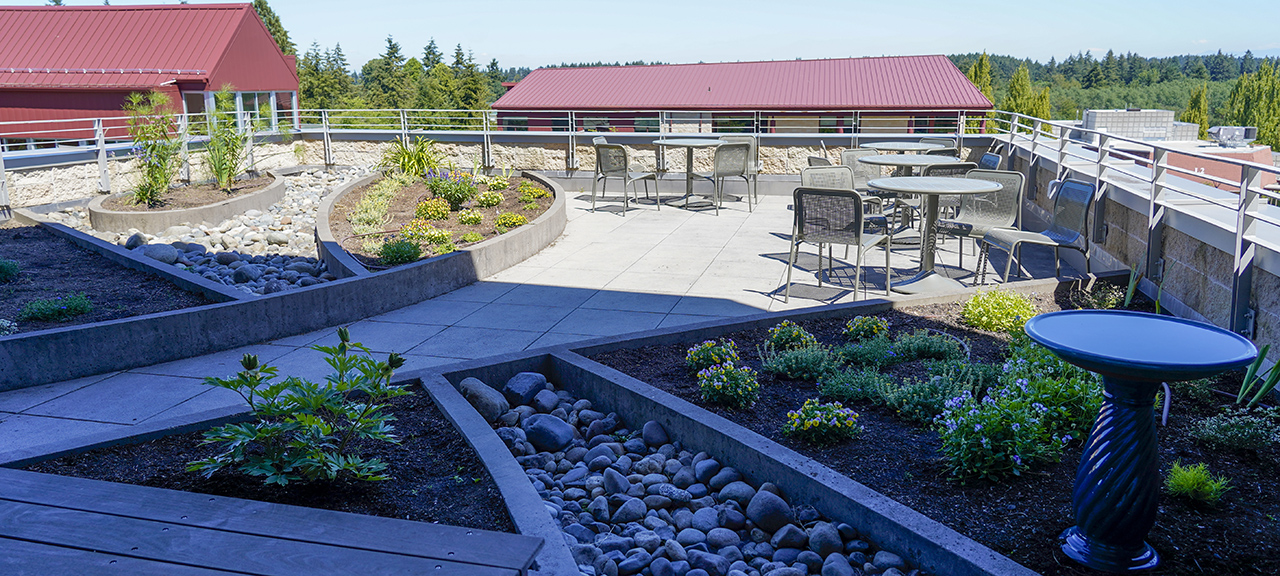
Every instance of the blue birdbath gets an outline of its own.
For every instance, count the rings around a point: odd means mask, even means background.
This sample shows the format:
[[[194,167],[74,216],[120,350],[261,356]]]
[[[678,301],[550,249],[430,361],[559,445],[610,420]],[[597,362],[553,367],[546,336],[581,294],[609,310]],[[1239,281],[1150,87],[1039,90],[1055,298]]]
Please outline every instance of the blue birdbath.
[[[1064,531],[1062,549],[1066,555],[1089,568],[1111,572],[1123,572],[1153,568],[1159,563],[1158,554],[1144,539],[1155,522],[1160,486],[1153,404],[1161,382],[1199,379],[1252,363],[1258,351],[1248,339],[1211,325],[1172,317],[1129,311],[1081,310],[1042,314],[1025,323],[1027,335],[1068,362],[1103,376],[1104,400],[1084,449],[1073,489],[1073,505],[1077,525]]]

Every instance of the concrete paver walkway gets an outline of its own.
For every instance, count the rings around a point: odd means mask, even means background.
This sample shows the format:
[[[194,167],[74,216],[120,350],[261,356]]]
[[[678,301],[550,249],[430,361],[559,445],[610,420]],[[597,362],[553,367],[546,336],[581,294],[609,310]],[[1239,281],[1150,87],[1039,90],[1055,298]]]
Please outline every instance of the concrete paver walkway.
[[[591,213],[589,197],[576,190],[568,200],[569,222],[560,240],[524,262],[494,276],[439,297],[351,324],[351,337],[378,353],[401,352],[408,360],[402,372],[510,352],[708,320],[855,300],[852,266],[838,264],[831,283],[817,287],[815,248],[806,245],[794,275],[790,304],[782,300],[792,216],[789,197],[763,196],[752,213],[743,201],[728,203],[720,212],[687,210],[648,203],[619,216],[615,205],[601,201],[598,212]],[[0,464],[37,446],[72,447],[80,437],[105,434],[128,436],[141,426],[199,420],[213,411],[235,410],[243,404],[236,393],[202,384],[204,376],[226,377],[239,371],[239,359],[247,352],[280,369],[280,374],[320,380],[329,372],[313,345],[337,343],[336,331],[332,328],[280,340],[146,367],[0,393]],[[883,255],[872,251],[863,269],[873,297],[883,297]],[[908,278],[918,264],[918,248],[895,248],[892,265],[895,278]],[[1026,258],[1039,264],[1033,271],[1037,277],[1052,276],[1052,260],[1028,247]],[[957,243],[953,240],[946,244],[939,261],[955,264]],[[946,274],[968,278],[970,272],[947,266]],[[964,262],[971,267],[978,258],[968,255]]]

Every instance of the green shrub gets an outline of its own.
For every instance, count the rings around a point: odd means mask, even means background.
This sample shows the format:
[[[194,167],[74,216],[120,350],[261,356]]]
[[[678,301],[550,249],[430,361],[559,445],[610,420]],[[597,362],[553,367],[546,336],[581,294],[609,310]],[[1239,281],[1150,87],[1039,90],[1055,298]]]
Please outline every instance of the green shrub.
[[[856,343],[852,343],[839,348],[835,352],[850,366],[863,366],[881,368],[893,365],[905,361],[894,349],[893,342],[884,334]]]
[[[483,220],[483,216],[479,213],[473,210],[465,210],[460,212],[458,218],[459,223],[465,225],[472,226],[481,224]]]
[[[831,374],[840,368],[839,362],[827,348],[817,345],[805,348],[777,350],[770,343],[766,343],[758,352],[765,371],[794,380],[817,381]]]
[[[997,332],[1009,332],[1021,329],[1025,322],[1037,314],[1035,307],[1027,297],[1009,290],[998,289],[989,291],[979,291],[964,304],[960,317],[965,323],[980,329]]]
[[[1231,489],[1229,480],[1223,477],[1215,477],[1209,473],[1204,463],[1186,467],[1181,466],[1181,462],[1175,462],[1165,480],[1165,488],[1171,495],[1212,505],[1217,503],[1225,493]]]
[[[7,283],[13,281],[20,275],[21,271],[19,264],[14,261],[4,259],[0,259],[0,283]]]
[[[403,238],[419,243],[423,242],[428,234],[435,229],[431,224],[421,219],[414,219],[402,226],[399,232]]]
[[[787,350],[814,347],[818,344],[816,338],[803,328],[788,320],[784,321],[770,329],[768,333],[768,343],[774,348],[780,350]]]
[[[442,198],[432,198],[419,203],[416,208],[415,213],[415,218],[421,220],[444,220],[448,218],[450,214],[450,203]]]
[[[685,362],[691,372],[698,372],[716,365],[723,364],[737,365],[740,361],[738,350],[733,340],[721,339],[717,341],[708,340],[687,349]]]
[[[379,259],[383,265],[392,266],[408,263],[416,261],[422,256],[422,251],[418,243],[410,240],[401,238],[402,239],[396,239],[383,243],[378,250]]]
[[[967,355],[964,347],[956,340],[944,334],[936,334],[920,329],[911,334],[902,335],[893,343],[893,350],[904,362],[919,359],[952,360],[963,358]]]
[[[827,376],[818,381],[819,394],[823,397],[847,402],[851,401],[872,399],[878,397],[881,387],[891,384],[888,376],[873,368],[839,370]]]
[[[173,114],[168,112],[170,100],[168,95],[157,91],[144,93],[136,92],[129,94],[124,107],[129,114],[128,130],[133,143],[132,153],[140,163],[139,181],[133,192],[134,201],[138,204],[157,206],[169,189],[178,167],[178,153],[182,143],[178,138],[178,123]]]
[[[452,210],[459,210],[464,203],[469,201],[477,195],[477,187],[471,175],[463,172],[451,171],[440,171],[434,170],[427,173],[427,187],[435,197],[444,199],[449,203]]]
[[[456,245],[455,245],[452,240],[432,245],[432,251],[437,255],[441,255],[451,253],[457,251]]]
[[[392,398],[410,394],[409,390],[391,384],[394,371],[403,365],[404,360],[394,353],[384,362],[375,361],[367,347],[351,342],[347,329],[338,330],[340,342],[335,347],[316,346],[312,348],[325,354],[335,374],[318,383],[292,377],[276,383],[277,369],[259,365],[256,357],[246,354],[241,363],[244,370],[231,379],[208,378],[204,383],[236,391],[248,404],[256,420],[248,423],[225,425],[206,432],[204,443],[221,445],[225,451],[210,458],[189,463],[186,469],[209,476],[228,466],[248,475],[263,477],[264,483],[282,485],[297,481],[332,480],[348,477],[368,481],[387,480],[385,462],[361,456],[360,448],[371,442],[399,443],[390,422],[396,418],[387,412],[385,402]]]
[[[50,299],[39,299],[31,301],[24,305],[17,316],[18,321],[31,320],[53,322],[64,322],[76,316],[91,312],[93,308],[91,301],[84,293],[77,293],[69,296]]]
[[[529,202],[522,204],[522,209],[528,211],[532,211],[537,210],[541,207],[535,202]]]
[[[17,332],[18,328],[15,322],[5,319],[0,319],[0,337],[11,335]]]
[[[550,192],[526,180],[522,182],[517,189],[520,202],[525,203],[536,203],[536,200],[551,196]]]
[[[214,96],[215,106],[210,115],[209,132],[205,147],[206,162],[212,178],[221,190],[231,190],[235,177],[247,169],[246,136],[235,118],[236,104],[236,96],[231,86],[225,84]]]
[[[857,424],[858,414],[852,410],[844,407],[838,402],[821,404],[817,399],[808,399],[799,410],[788,412],[788,418],[781,431],[786,435],[792,436],[809,443],[821,445],[832,444],[848,440],[857,436],[863,429]]]
[[[879,402],[895,409],[900,416],[910,421],[925,423],[932,422],[938,415],[942,414],[947,401],[971,390],[966,384],[940,376],[933,376],[922,380],[910,380],[897,384],[885,384],[878,388]]]
[[[478,195],[475,202],[476,206],[487,208],[499,205],[504,199],[502,194],[491,188],[489,191],[483,192]]]
[[[495,218],[495,228],[499,228],[509,230],[527,224],[528,221],[526,217],[522,215],[508,212],[500,214]]]
[[[758,397],[759,387],[756,372],[747,366],[738,367],[731,364],[720,364],[701,370],[697,376],[703,400],[710,403],[722,404],[734,408],[749,408]]]
[[[983,363],[971,363],[965,360],[955,359],[951,360],[938,360],[926,361],[925,365],[930,377],[939,377],[961,385],[966,389],[976,394],[996,385],[1002,375],[1001,367],[996,365]]]
[[[378,165],[384,167],[391,167],[416,179],[422,177],[429,171],[439,169],[442,159],[441,155],[434,149],[434,142],[417,135],[410,144],[398,136],[388,149],[384,151]]]
[[[509,179],[509,175],[500,175],[496,174],[488,177],[485,181],[486,188],[491,191],[498,191],[507,189],[510,185]]]
[[[1073,290],[1071,297],[1072,301],[1081,309],[1113,309],[1121,307],[1125,301],[1126,293],[1125,289],[1105,282],[1098,282],[1089,290]]]
[[[1223,413],[1203,419],[1192,427],[1190,434],[1197,439],[1215,448],[1241,450],[1256,450],[1280,441],[1280,409],[1275,408],[1268,410],[1227,410]]]
[[[387,222],[387,216],[390,203],[401,189],[414,183],[412,177],[400,174],[382,178],[365,191],[364,195],[347,217],[355,234],[368,234],[381,231]]]
[[[480,233],[474,232],[468,232],[461,237],[461,242],[471,243],[481,242],[484,238]]]
[[[889,329],[889,325],[888,321],[882,318],[874,316],[857,316],[847,322],[843,334],[846,340],[850,342],[857,342],[884,334],[887,335]]]

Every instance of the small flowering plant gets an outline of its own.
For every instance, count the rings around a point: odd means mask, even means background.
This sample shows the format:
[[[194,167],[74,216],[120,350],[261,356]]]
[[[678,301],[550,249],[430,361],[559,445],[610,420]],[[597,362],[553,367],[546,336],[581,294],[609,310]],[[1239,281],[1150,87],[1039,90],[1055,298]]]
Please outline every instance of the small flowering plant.
[[[722,364],[738,365],[740,358],[735,341],[724,339],[717,341],[708,340],[687,349],[685,363],[694,372],[698,372],[715,365]]]
[[[843,334],[846,339],[851,342],[857,342],[878,336],[882,334],[887,334],[890,326],[888,321],[882,318],[875,316],[857,316],[847,322]]]
[[[450,206],[449,202],[442,198],[432,198],[419,203],[416,208],[415,213],[415,218],[421,220],[443,220],[447,219],[450,213]]]
[[[485,208],[497,206],[504,200],[504,196],[499,192],[491,188],[490,190],[480,193],[475,200],[475,204],[480,207]]]
[[[769,344],[774,348],[780,350],[790,350],[813,347],[818,344],[816,338],[803,328],[788,320],[784,321],[769,330]]]
[[[1038,313],[1033,303],[1025,296],[1009,290],[998,289],[989,291],[980,291],[965,303],[961,312],[961,318],[965,323],[980,329],[995,332],[1009,332],[1021,329],[1026,322]]]
[[[441,170],[429,170],[426,176],[427,187],[435,197],[444,199],[449,203],[451,210],[456,210],[476,196],[478,188],[471,174],[459,171]]]
[[[820,403],[818,399],[808,399],[800,409],[788,412],[788,418],[782,429],[784,434],[812,444],[832,444],[852,439],[861,433],[862,427],[857,424],[858,414],[852,410],[844,407],[838,402]]]
[[[516,213],[507,212],[498,215],[495,221],[495,228],[502,232],[521,226],[528,223],[528,219],[524,216]]]
[[[465,210],[460,212],[458,218],[459,223],[470,226],[478,225],[482,223],[483,219],[482,215],[480,213],[473,210]]]
[[[967,391],[946,402],[943,413],[936,419],[942,443],[941,451],[946,460],[945,466],[954,478],[963,481],[980,478],[996,481],[1010,475],[1019,475],[1037,462],[1058,460],[1063,447],[1072,437],[1051,435],[1045,424],[1046,409],[1043,405],[1032,403],[1012,390],[1005,388],[988,395],[980,400]]]
[[[442,229],[436,228],[426,221],[419,219],[414,219],[404,225],[401,229],[401,234],[404,238],[415,242],[439,245],[448,243],[452,240],[452,236],[449,231]]]
[[[748,367],[725,363],[709,367],[700,371],[697,377],[703,400],[710,403],[721,404],[734,408],[749,408],[758,397],[759,387],[756,372]]]

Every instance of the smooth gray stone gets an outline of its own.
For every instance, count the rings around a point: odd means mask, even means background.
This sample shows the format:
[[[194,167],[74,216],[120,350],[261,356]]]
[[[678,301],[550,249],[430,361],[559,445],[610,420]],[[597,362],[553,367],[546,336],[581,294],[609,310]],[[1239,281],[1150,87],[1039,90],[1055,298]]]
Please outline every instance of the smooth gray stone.
[[[771,546],[778,549],[783,548],[802,548],[806,546],[808,542],[808,536],[804,530],[793,524],[787,524],[776,532],[770,542]]]
[[[599,456],[589,461],[588,468],[592,472],[608,469],[612,463],[607,456]]]
[[[820,573],[823,563],[823,558],[817,554],[809,550],[804,550],[797,556],[797,562],[807,566],[809,573]]]
[[[607,499],[603,496],[599,496],[592,501],[588,506],[587,510],[597,521],[604,522],[608,522],[610,518],[609,508]]]
[[[652,557],[648,552],[640,551],[628,557],[624,560],[618,563],[619,574],[624,575],[634,574],[644,569],[651,561]]]
[[[713,476],[720,471],[720,465],[715,459],[707,459],[694,463],[695,478],[701,483],[708,483]]]
[[[887,570],[890,568],[902,569],[906,567],[905,561],[898,555],[883,550],[876,553],[871,562],[871,563],[883,570]]]
[[[746,524],[746,518],[744,514],[736,510],[730,509],[721,509],[718,514],[718,523],[723,527],[732,530],[738,530],[744,528]]]
[[[651,530],[642,530],[634,535],[635,545],[651,553],[655,552],[662,544],[662,539],[656,533]]]
[[[673,560],[673,562],[685,560],[687,559],[687,555],[682,545],[676,539],[669,539],[664,542],[663,547],[667,557]]]
[[[668,443],[669,439],[668,435],[662,425],[655,421],[647,421],[642,428],[642,437],[645,443],[653,447],[659,447]]]
[[[679,488],[686,489],[697,482],[693,467],[689,466],[684,466],[672,476],[672,483]]]
[[[515,375],[505,384],[502,390],[504,395],[512,405],[522,405],[529,404],[538,393],[547,388],[547,381],[544,375],[534,372],[523,372]]]
[[[723,557],[716,554],[696,551],[689,551],[689,563],[692,568],[704,570],[710,575],[719,576],[726,576],[730,562]]]
[[[854,568],[850,564],[847,558],[840,554],[832,554],[825,559],[821,568],[821,576],[855,576]]]
[[[672,562],[666,558],[662,557],[654,558],[649,566],[652,576],[675,576],[675,571],[672,566]]]
[[[581,543],[586,544],[592,544],[595,540],[596,534],[591,530],[582,524],[574,523],[563,528],[564,532],[572,536]]]
[[[824,558],[842,551],[843,543],[839,532],[834,525],[826,522],[817,522],[808,531],[808,548]]]
[[[596,540],[596,545],[603,553],[618,552],[624,552],[633,547],[634,541],[631,539],[612,534],[600,534]]]
[[[792,510],[782,498],[771,492],[764,490],[762,485],[762,490],[758,491],[750,501],[746,509],[746,516],[758,526],[769,532],[775,532],[784,526],[794,521]]]
[[[657,493],[670,499],[674,502],[681,503],[687,503],[692,500],[692,496],[688,491],[680,489],[672,484],[666,483],[655,484]]]
[[[580,543],[571,545],[570,548],[576,563],[580,565],[591,565],[600,554],[600,550],[594,546],[589,544]]]
[[[562,420],[549,415],[541,414],[536,414],[526,418],[523,423],[523,428],[530,443],[538,450],[548,452],[559,452],[569,445],[574,439],[574,430],[572,426]]]
[[[660,495],[649,495],[643,497],[643,501],[646,507],[653,510],[664,509],[668,508],[672,505],[672,501],[670,499]]]
[[[494,422],[509,409],[509,405],[502,393],[475,378],[466,378],[459,385],[460,390],[465,399],[474,407],[487,422]]]
[[[177,262],[181,254],[177,249],[170,245],[160,244],[154,244],[152,245],[146,245],[142,247],[142,253],[147,257],[160,262],[164,264],[171,265]]]
[[[644,517],[646,510],[644,502],[638,499],[632,498],[617,509],[612,518],[613,524],[618,524],[637,521]]]
[[[549,413],[556,409],[558,402],[558,398],[554,392],[545,389],[538,392],[533,399],[531,404],[539,413]]]
[[[694,528],[688,528],[683,530],[682,530],[677,534],[676,541],[683,546],[689,546],[700,543],[705,541],[705,533]]]
[[[589,462],[594,460],[599,457],[603,456],[607,458],[610,464],[617,459],[617,455],[612,448],[612,447],[607,444],[600,444],[589,449],[583,457],[583,459]]]
[[[794,563],[802,550],[795,548],[780,548],[775,550],[771,561],[786,565],[790,565]]]
[[[730,482],[719,491],[718,499],[722,501],[734,501],[744,508],[748,505],[755,494],[756,490],[746,483],[741,481]]]
[[[712,491],[717,491],[723,488],[729,484],[742,479],[741,474],[735,469],[731,467],[724,467],[711,478],[706,483]]]
[[[124,245],[125,249],[132,250],[141,246],[146,245],[147,241],[145,237],[142,233],[138,232],[129,236]]]
[[[673,525],[678,529],[682,530],[691,527],[692,525],[694,515],[692,511],[687,508],[681,508],[672,513]]]
[[[625,441],[623,445],[627,452],[644,456],[647,453],[647,446],[643,440],[639,438],[632,438]]]
[[[703,532],[707,532],[719,526],[718,521],[718,510],[708,507],[697,510],[694,514],[692,522],[692,527]]]

